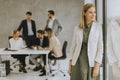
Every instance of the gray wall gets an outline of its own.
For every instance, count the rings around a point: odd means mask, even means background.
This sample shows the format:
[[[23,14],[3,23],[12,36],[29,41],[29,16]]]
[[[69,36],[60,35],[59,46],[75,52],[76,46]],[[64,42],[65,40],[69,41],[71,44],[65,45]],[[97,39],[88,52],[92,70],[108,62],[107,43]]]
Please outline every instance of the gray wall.
[[[28,10],[32,11],[33,15],[32,17],[36,22],[37,26],[37,30],[40,29],[44,29],[45,25],[46,25],[47,13],[48,10],[53,9],[55,12],[58,19],[60,20],[64,27],[64,29],[59,36],[61,42],[62,44],[64,40],[67,40],[69,44],[68,51],[69,49],[71,44],[73,33],[74,26],[79,23],[80,14],[82,7],[84,3],[83,0],[0,0],[0,45],[1,43],[0,47],[7,47],[8,45],[8,36],[11,35],[13,29],[16,29],[19,25],[21,21],[21,20],[25,18],[25,14]]]

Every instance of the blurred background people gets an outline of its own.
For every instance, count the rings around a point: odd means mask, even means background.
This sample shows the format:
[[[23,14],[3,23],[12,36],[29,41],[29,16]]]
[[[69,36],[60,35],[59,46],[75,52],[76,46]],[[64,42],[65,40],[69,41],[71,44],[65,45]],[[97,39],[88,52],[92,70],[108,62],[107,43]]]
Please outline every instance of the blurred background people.
[[[60,22],[55,16],[55,12],[53,10],[49,10],[48,13],[48,18],[47,23],[45,29],[47,28],[51,28],[55,34],[57,37],[61,31],[63,27]]]
[[[22,20],[17,30],[20,31],[22,30],[22,36],[23,38],[26,42],[27,47],[31,48],[31,45],[32,47],[35,43],[36,35],[36,26],[35,21],[30,18],[32,18],[32,14],[29,10],[27,13],[26,11],[26,19]]]
[[[36,43],[35,46],[32,46],[33,50],[36,46],[38,49],[39,50],[41,50],[45,48],[49,47],[49,40],[47,36],[44,36],[44,31],[42,30],[38,30],[37,33],[37,37],[35,43]],[[33,69],[33,71],[37,71],[44,68],[46,65],[46,55],[34,54],[33,53],[30,57],[30,60],[33,61],[31,62],[37,66]],[[44,64],[43,68],[42,65],[38,62],[37,61],[36,57],[37,58],[41,56],[42,57]],[[42,69],[42,71],[43,71],[43,70]]]
[[[50,60],[54,60],[55,61],[54,64],[57,62],[53,59],[55,59],[61,57],[63,55],[62,51],[62,47],[59,40],[58,39],[55,35],[52,29],[50,28],[46,28],[45,31],[45,36],[48,36],[49,41],[49,45],[48,49],[51,51],[48,55],[48,57]],[[46,74],[46,70],[44,68],[43,74],[38,75],[41,76],[42,76]]]
[[[52,59],[60,57],[63,55],[62,52],[62,47],[59,40],[58,39],[55,35],[52,29],[50,28],[49,28],[45,29],[45,31],[46,36],[48,36],[49,40],[49,48],[48,48],[51,52],[49,55],[49,59]]]
[[[13,36],[10,40],[9,38],[10,48],[10,49],[15,50],[20,50],[25,48],[26,47],[24,42],[22,38],[18,36],[20,36],[19,33],[20,35],[19,31],[15,30],[13,32]],[[26,66],[25,59],[27,55],[25,54],[20,55],[16,54],[17,55],[13,55],[11,56],[19,60],[20,63],[19,68],[19,72],[22,72],[27,73],[26,69],[25,68]]]

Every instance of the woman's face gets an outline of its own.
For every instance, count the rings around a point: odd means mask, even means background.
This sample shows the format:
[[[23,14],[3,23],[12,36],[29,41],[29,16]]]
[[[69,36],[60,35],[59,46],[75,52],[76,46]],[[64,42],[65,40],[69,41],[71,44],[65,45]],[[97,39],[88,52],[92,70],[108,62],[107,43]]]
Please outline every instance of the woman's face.
[[[13,36],[13,37],[18,38],[20,34],[18,30]]]
[[[96,11],[94,7],[92,7],[88,9],[87,12],[84,13],[85,19],[90,22],[95,21],[96,17]]]

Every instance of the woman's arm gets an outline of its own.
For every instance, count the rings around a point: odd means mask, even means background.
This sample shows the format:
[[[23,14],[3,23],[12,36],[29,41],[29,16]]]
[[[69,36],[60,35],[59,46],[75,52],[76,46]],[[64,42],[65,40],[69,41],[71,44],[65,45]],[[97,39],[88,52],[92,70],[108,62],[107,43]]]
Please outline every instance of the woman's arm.
[[[93,78],[98,76],[99,74],[100,64],[102,63],[103,55],[103,37],[102,30],[102,26],[98,26],[99,28],[99,37],[98,42],[97,51],[95,59],[95,64],[93,70],[92,76]]]
[[[95,62],[99,63],[100,65],[102,63],[103,55],[103,37],[102,30],[102,26],[98,26],[99,28],[99,37],[97,47],[97,54],[96,52]]]
[[[74,53],[76,45],[76,28],[78,27],[75,27],[73,35],[72,44],[70,50],[70,60],[72,60],[72,57]]]

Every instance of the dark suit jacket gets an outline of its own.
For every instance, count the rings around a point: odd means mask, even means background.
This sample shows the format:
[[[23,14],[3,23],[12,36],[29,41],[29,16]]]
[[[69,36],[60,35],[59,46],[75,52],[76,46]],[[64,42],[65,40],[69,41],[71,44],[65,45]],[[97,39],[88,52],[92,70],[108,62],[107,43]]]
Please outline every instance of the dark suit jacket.
[[[26,20],[22,20],[20,25],[19,26],[17,30],[21,31],[19,30],[23,29],[22,35],[24,36],[28,36],[28,29],[27,20],[25,19]],[[31,20],[32,25],[32,29],[35,37],[36,37],[36,25],[34,20]]]
[[[36,38],[36,45],[39,46],[40,46],[44,48],[49,46],[49,41],[48,37],[44,36],[42,45],[39,44],[41,43],[39,38]]]

